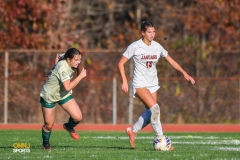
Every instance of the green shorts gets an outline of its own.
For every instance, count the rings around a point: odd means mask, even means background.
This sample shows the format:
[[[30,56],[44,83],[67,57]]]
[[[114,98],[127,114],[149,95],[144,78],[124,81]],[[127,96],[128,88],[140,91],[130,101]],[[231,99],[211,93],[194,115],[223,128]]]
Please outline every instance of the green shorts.
[[[56,104],[57,103],[60,105],[62,105],[69,101],[70,100],[74,98],[72,97],[74,96],[70,95],[69,96],[59,101],[50,103],[45,101],[41,96],[40,98],[40,102],[43,107],[48,108],[53,108]]]

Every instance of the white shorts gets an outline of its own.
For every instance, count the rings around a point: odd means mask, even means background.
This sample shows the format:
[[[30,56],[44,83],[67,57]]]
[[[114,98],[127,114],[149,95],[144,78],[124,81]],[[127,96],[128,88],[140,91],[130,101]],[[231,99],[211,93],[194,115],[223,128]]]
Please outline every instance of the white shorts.
[[[150,92],[151,93],[153,93],[157,91],[160,87],[161,86],[158,85],[154,86],[145,86],[145,88],[147,88]],[[136,94],[135,96],[136,92],[136,88],[144,88],[144,87],[139,87],[132,86],[133,90],[133,97],[136,98]]]

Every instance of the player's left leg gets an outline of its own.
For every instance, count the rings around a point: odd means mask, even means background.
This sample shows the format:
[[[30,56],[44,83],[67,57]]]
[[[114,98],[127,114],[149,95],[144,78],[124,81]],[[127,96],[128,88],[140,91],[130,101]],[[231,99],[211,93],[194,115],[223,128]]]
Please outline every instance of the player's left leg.
[[[151,112],[151,116],[150,121],[154,131],[157,137],[158,136],[163,135],[162,126],[161,127],[160,116],[160,108],[158,104],[157,105],[156,97],[153,96],[147,88],[137,88],[136,91],[136,93],[139,99],[148,107]]]
[[[136,133],[141,130],[149,124],[151,119],[151,113],[150,109],[146,106],[145,107],[145,112],[139,117],[138,121],[134,124],[132,128],[134,133]],[[151,93],[154,99],[157,101],[157,91],[156,91],[152,93]]]
[[[68,123],[66,123],[63,125],[64,129],[68,131],[72,137],[73,139],[78,140],[80,139],[80,137],[76,131],[75,132],[74,128],[82,119],[82,113],[78,105],[74,99],[72,98],[63,104],[61,104],[62,107],[70,116]]]
[[[160,136],[164,134],[163,133],[162,126],[160,120],[160,106],[158,104],[156,100],[156,96],[154,99],[154,96],[149,94],[149,91],[145,88],[138,88],[136,91],[138,97],[142,102],[148,106],[151,113],[150,121],[153,129],[155,133],[156,136]],[[170,150],[174,150],[174,146],[171,146]]]

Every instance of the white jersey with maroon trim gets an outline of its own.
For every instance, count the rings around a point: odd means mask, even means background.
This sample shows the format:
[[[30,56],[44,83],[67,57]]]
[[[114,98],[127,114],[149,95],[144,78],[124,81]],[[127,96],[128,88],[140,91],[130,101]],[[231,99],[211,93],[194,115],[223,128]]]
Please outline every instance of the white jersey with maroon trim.
[[[127,49],[122,55],[129,59],[132,57],[134,61],[134,69],[133,80],[132,84],[135,88],[151,86],[154,86],[158,85],[158,81],[156,65],[160,57],[165,57],[169,54],[168,53],[158,42],[154,41],[152,41],[150,46],[147,46],[141,39],[137,41],[136,41],[129,45]]]

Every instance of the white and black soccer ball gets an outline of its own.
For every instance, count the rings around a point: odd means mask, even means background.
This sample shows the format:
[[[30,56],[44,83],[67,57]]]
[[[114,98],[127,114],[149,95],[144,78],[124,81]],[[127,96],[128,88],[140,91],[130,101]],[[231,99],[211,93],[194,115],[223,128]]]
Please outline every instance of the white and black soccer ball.
[[[171,147],[171,141],[169,137],[164,135],[156,137],[153,143],[153,146],[155,150],[162,151],[169,151]]]

